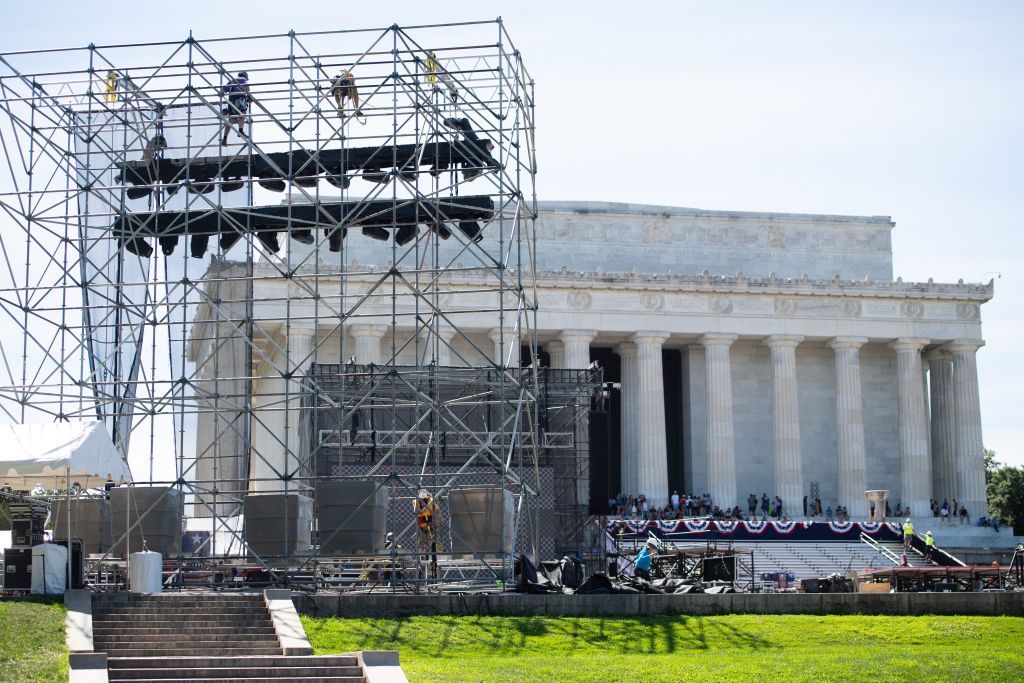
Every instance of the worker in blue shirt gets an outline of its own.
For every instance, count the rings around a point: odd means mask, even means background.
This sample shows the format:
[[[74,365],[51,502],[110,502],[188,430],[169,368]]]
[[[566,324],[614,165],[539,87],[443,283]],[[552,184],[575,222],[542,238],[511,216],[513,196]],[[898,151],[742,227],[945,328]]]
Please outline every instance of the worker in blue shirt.
[[[650,581],[650,569],[653,559],[657,552],[657,539],[650,537],[638,555],[635,563],[634,576]]]

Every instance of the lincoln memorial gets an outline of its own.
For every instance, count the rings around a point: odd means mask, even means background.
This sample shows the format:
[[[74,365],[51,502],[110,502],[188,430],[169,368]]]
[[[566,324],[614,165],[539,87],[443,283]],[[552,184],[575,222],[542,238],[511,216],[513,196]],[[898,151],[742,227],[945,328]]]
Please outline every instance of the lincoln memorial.
[[[435,360],[438,366],[535,363],[554,368],[584,368],[596,361],[604,368],[611,406],[610,493],[642,494],[661,506],[671,493],[711,494],[717,506],[743,505],[749,493],[779,495],[788,514],[798,515],[812,486],[826,506],[846,505],[854,519],[868,516],[865,490],[884,489],[916,515],[927,514],[930,499],[958,499],[973,517],[985,512],[985,482],[976,354],[983,345],[980,309],[993,295],[993,285],[941,281],[907,282],[894,277],[891,235],[895,223],[887,216],[845,216],[720,211],[597,202],[541,202],[536,227],[534,265],[527,274],[537,289],[535,328],[539,359],[518,350],[517,330],[496,328],[491,314],[474,319],[475,302],[470,273],[447,275],[439,295],[446,310],[459,311],[458,333],[439,331]],[[378,363],[412,353],[401,328],[384,324],[390,314],[387,298],[368,299],[357,317],[340,328],[317,326],[310,296],[289,302],[294,280],[273,277],[272,262],[255,262],[252,319],[288,321],[263,344],[268,357],[281,348],[322,363]],[[347,239],[347,259],[364,273],[387,272],[390,247],[355,235]],[[253,422],[252,449],[281,438],[281,413]],[[346,280],[346,295],[357,296],[372,278],[368,275]],[[221,345],[220,371],[238,361]],[[290,240],[292,260],[310,248]],[[459,286],[461,301],[443,292],[445,285]],[[234,474],[258,479],[260,463],[253,459],[254,472]],[[213,351],[196,344],[193,359]],[[317,268],[315,256],[298,270]],[[325,338],[345,334],[344,345]],[[210,437],[200,424],[199,442]],[[259,382],[289,382],[289,376]],[[274,391],[257,386],[252,395]]]

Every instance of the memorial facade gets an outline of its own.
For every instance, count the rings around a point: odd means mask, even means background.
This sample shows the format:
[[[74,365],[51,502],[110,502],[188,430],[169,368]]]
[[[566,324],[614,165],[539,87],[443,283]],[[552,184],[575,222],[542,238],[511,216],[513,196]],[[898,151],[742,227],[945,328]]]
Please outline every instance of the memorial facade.
[[[718,506],[742,505],[750,493],[782,496],[787,514],[800,516],[804,497],[815,490],[825,506],[845,505],[854,518],[867,518],[866,489],[888,489],[892,500],[925,515],[931,498],[959,500],[974,518],[985,509],[985,482],[976,354],[982,346],[980,307],[993,296],[993,284],[906,282],[893,276],[890,218],[717,211],[590,202],[540,202],[534,268],[538,299],[534,327],[540,358],[518,353],[514,341],[522,330],[496,328],[490,314],[474,323],[475,294],[444,301],[447,310],[460,311],[457,330],[439,333],[432,352],[438,366],[531,362],[565,368],[583,368],[595,361],[605,366],[612,399],[612,493],[642,494],[661,506],[673,491],[711,495]],[[387,300],[367,300],[358,317],[342,326],[343,344],[309,300],[288,304],[290,281],[272,278],[268,263],[257,263],[252,315],[260,321],[282,320],[279,336],[263,345],[271,357],[277,348],[324,363],[377,363],[397,349],[396,363],[413,352],[401,327],[388,327]],[[368,290],[374,268],[387,272],[389,246],[355,236],[346,240],[347,257],[368,274],[346,280],[347,296]],[[253,422],[252,447],[282,439],[280,412]],[[444,281],[465,292],[473,274],[460,271]],[[298,261],[307,247],[291,241],[289,258]],[[193,358],[210,352],[196,346]]]

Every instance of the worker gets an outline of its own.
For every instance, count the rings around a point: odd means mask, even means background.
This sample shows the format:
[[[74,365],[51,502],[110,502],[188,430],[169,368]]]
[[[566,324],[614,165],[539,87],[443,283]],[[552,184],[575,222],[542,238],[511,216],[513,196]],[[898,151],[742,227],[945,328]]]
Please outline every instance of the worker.
[[[331,83],[331,92],[336,102],[339,119],[344,116],[344,104],[346,99],[350,100],[354,107],[354,115],[361,124],[365,124],[365,118],[361,119],[360,98],[355,82],[354,76],[351,70],[341,70],[333,79]]]
[[[421,556],[425,554],[430,555],[430,574],[433,578],[437,578],[438,571],[437,564],[437,546],[435,533],[439,509],[431,494],[425,489],[421,489],[413,503],[413,508],[417,518],[418,540],[418,551]]]
[[[650,570],[653,560],[657,553],[658,547],[658,540],[653,536],[648,539],[643,548],[638,555],[635,563],[634,576],[650,581]]]
[[[925,559],[931,562],[934,545],[934,539],[931,531],[930,530],[926,533],[925,542],[926,548]]]
[[[108,103],[113,103],[117,101],[118,95],[118,88],[120,80],[120,76],[116,71],[110,70],[107,74],[105,82],[105,101]]]
[[[226,85],[222,89],[222,93],[227,95],[227,103],[221,112],[226,118],[222,140],[222,145],[228,145],[228,136],[232,126],[237,124],[239,137],[244,139],[246,118],[251,100],[250,90],[247,72],[242,71]]]
[[[912,541],[914,533],[914,528],[910,517],[907,517],[902,526],[903,536],[903,545],[905,550],[910,550],[912,547]]]

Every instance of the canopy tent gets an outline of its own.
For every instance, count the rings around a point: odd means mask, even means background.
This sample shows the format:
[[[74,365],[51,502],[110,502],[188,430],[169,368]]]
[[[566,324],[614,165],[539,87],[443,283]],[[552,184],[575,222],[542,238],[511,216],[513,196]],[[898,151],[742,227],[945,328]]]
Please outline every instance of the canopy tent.
[[[30,490],[38,484],[48,489],[64,489],[77,483],[82,489],[102,487],[108,479],[118,482],[132,481],[129,469],[107,433],[102,422],[84,422],[8,425],[0,426],[0,443],[8,444],[0,454],[0,485],[8,485],[17,490]]]

